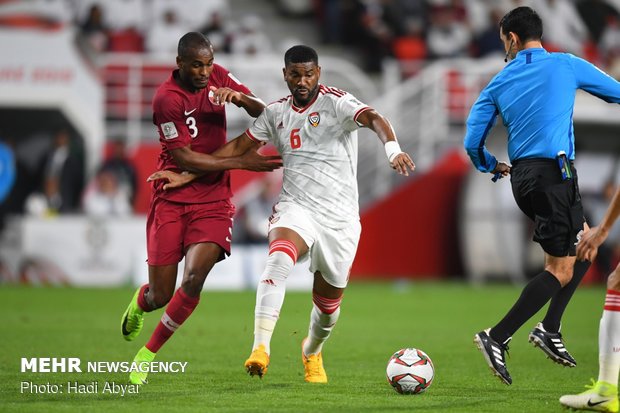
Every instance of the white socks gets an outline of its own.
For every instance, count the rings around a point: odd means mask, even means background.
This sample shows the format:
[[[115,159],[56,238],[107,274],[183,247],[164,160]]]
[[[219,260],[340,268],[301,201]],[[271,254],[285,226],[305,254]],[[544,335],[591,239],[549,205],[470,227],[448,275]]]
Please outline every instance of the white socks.
[[[313,354],[317,354],[321,352],[323,344],[330,335],[340,315],[340,305],[342,298],[332,299],[325,298],[313,293],[313,308],[311,312],[308,336],[303,348],[303,353],[307,356]]]
[[[598,381],[604,381],[616,385],[618,384],[618,376],[620,369],[620,292],[612,290],[607,290],[607,292],[603,314],[600,322],[599,333],[599,374]]]
[[[323,313],[314,304],[311,312],[309,331],[308,334],[308,338],[304,344],[303,352],[307,356],[313,354],[317,354],[321,352],[324,343],[330,335],[333,328],[339,318],[340,308],[330,314]]]
[[[286,288],[286,280],[295,264],[297,256],[297,252],[293,244],[289,241],[278,240],[273,242],[270,246],[266,267],[262,275],[257,289],[255,315],[254,342],[252,349],[255,349],[262,344],[265,348],[265,352],[270,353],[270,341],[283,304]]]

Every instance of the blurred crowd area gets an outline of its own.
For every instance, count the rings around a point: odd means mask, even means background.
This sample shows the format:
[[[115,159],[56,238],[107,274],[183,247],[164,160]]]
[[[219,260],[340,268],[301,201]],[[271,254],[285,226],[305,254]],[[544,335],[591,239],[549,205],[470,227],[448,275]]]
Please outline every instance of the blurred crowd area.
[[[275,0],[264,4],[271,7],[284,19],[292,19],[312,25],[324,44],[341,45],[357,54],[364,69],[369,72],[381,71],[383,59],[391,57],[405,62],[457,57],[482,57],[495,53],[505,53],[498,32],[498,22],[506,12],[517,6],[529,5],[538,11],[545,24],[544,43],[549,51],[566,51],[586,58],[620,77],[620,0],[316,0]],[[22,10],[43,16],[47,24],[72,24],[78,29],[80,42],[91,52],[140,52],[169,55],[176,53],[177,39],[189,30],[200,31],[209,37],[218,52],[236,54],[256,54],[278,49],[280,40],[269,36],[265,26],[278,23],[264,20],[256,14],[233,11],[235,1],[216,0],[0,0],[0,15],[10,15],[11,10]],[[0,18],[0,24],[24,24],[23,15],[13,14],[11,18]]]
[[[547,50],[569,52],[585,58],[614,72],[616,77],[620,77],[620,0],[497,0],[359,0],[337,1],[316,1],[315,14],[325,41],[355,46],[363,56],[366,69],[373,71],[380,70],[383,57],[394,57],[401,61],[467,57],[484,57],[490,54],[504,54],[504,48],[499,39],[499,22],[505,13],[518,6],[530,6],[539,13],[544,23],[544,45]]]
[[[357,54],[361,67],[369,73],[379,72],[385,59],[396,59],[403,62],[420,62],[459,57],[479,58],[494,54],[503,59],[504,49],[499,39],[498,21],[508,10],[521,5],[529,5],[536,9],[545,22],[544,45],[549,51],[567,51],[583,57],[604,68],[614,76],[620,79],[620,0],[542,0],[534,1],[500,0],[274,0],[256,2],[271,7],[280,21],[294,21],[311,28],[320,40],[319,51],[323,47]],[[296,37],[304,41],[302,32],[273,34],[277,21],[266,21],[260,15],[233,9],[238,2],[222,0],[0,0],[0,27],[60,26],[67,25],[74,27],[81,50],[96,60],[98,55],[121,52],[145,53],[150,55],[175,56],[178,39],[188,31],[197,30],[208,36],[218,53],[248,55],[280,51],[283,37]],[[125,216],[133,214],[137,188],[147,183],[136,178],[136,169],[122,137],[108,139],[102,162],[91,177],[86,175],[83,144],[70,129],[58,128],[40,139],[29,139],[27,144],[16,145],[15,137],[0,136],[4,150],[13,160],[15,172],[12,185],[0,205],[0,214],[27,214],[42,216],[70,213],[84,213],[103,216]],[[239,212],[237,222],[238,240],[249,242],[265,241],[267,221],[278,187],[266,180]],[[599,211],[608,200],[606,192],[594,196]],[[593,207],[591,219],[596,223],[601,217]],[[618,255],[619,234],[612,249]],[[610,182],[612,189],[618,183]]]

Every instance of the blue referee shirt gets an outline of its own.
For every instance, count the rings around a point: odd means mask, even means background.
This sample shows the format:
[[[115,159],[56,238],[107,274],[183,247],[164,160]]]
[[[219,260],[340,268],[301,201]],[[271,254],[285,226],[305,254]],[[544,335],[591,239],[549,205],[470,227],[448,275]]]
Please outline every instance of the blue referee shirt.
[[[485,147],[485,141],[499,113],[508,131],[508,154],[511,163],[521,158],[555,158],[559,151],[564,151],[570,159],[574,159],[573,109],[576,90],[581,89],[608,102],[620,103],[620,83],[590,63],[573,55],[564,53],[548,53],[544,48],[530,48],[518,52],[515,58],[484,88],[471,110],[467,120],[467,130],[464,140],[465,149],[477,169],[483,172],[490,172],[496,167],[497,159]]]

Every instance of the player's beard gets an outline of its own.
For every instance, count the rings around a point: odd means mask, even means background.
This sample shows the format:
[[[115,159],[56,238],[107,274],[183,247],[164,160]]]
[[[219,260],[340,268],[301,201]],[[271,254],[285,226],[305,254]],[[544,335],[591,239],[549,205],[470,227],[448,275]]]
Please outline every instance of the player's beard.
[[[312,89],[308,89],[307,88],[308,92],[305,97],[304,95],[303,97],[299,95],[298,90],[300,88],[296,88],[293,92],[293,95],[295,100],[295,104],[299,107],[303,107],[305,106],[312,101],[318,92],[318,82],[317,85]]]

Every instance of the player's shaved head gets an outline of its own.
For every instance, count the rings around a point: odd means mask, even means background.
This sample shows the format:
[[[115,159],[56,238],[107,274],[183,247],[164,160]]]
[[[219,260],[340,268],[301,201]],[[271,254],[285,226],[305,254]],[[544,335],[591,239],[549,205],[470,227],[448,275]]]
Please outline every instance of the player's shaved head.
[[[284,56],[285,67],[292,63],[305,63],[312,62],[318,65],[318,55],[316,51],[312,48],[308,46],[302,45],[296,45],[287,50]]]
[[[180,38],[177,52],[179,57],[187,57],[191,52],[193,50],[204,48],[212,49],[212,44],[209,39],[205,37],[202,33],[196,32],[189,32]]]

